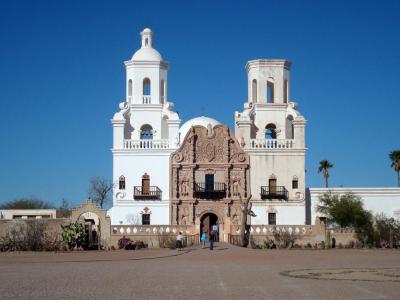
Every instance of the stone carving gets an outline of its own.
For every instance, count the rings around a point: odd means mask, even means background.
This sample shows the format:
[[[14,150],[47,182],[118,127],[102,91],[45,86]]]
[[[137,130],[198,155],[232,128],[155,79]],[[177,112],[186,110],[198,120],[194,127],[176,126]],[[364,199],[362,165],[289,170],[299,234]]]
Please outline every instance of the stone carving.
[[[208,161],[211,162],[215,157],[215,145],[211,143],[207,143],[205,146],[204,153],[205,151],[206,156]]]
[[[197,163],[206,163],[213,162],[217,163],[234,162],[244,162],[248,159],[247,155],[243,152],[238,143],[233,136],[231,136],[228,127],[221,125],[216,125],[211,131],[205,127],[199,126],[194,126],[189,132],[181,145],[180,149],[173,154],[173,162],[178,163],[192,163],[194,157],[196,162]]]
[[[296,192],[295,194],[295,198],[298,200],[304,200],[304,193],[300,192]]]
[[[180,184],[180,195],[184,197],[188,196],[189,194],[189,185],[188,181],[182,181]]]
[[[207,128],[200,126],[193,126],[186,136],[179,149],[171,155],[171,177],[172,185],[170,193],[171,209],[171,218],[175,224],[193,224],[195,217],[201,217],[204,213],[211,212],[215,213],[218,217],[220,222],[225,221],[221,219],[234,216],[235,214],[236,222],[240,222],[241,210],[240,208],[241,200],[246,198],[246,188],[249,165],[249,158],[247,154],[243,152],[235,138],[230,132],[228,127],[222,125],[218,125],[213,128],[209,125]],[[221,182],[225,184],[225,194],[221,197],[213,198],[210,196],[205,197],[195,193],[194,187],[199,186],[195,180],[197,180],[204,184],[206,174],[210,175],[214,173],[216,182]]]

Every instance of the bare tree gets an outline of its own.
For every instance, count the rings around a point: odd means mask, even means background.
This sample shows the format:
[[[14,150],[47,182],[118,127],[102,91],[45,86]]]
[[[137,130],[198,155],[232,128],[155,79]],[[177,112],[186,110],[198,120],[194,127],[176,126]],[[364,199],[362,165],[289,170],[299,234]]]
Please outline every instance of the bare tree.
[[[113,185],[112,181],[110,181],[104,178],[96,176],[97,177],[92,177],[90,181],[89,193],[89,197],[98,205],[99,205],[102,209],[104,204],[110,201],[110,195],[112,191]]]

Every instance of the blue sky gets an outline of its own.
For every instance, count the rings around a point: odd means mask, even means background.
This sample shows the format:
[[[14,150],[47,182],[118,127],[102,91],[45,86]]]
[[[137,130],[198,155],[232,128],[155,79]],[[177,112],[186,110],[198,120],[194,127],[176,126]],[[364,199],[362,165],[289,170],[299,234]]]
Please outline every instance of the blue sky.
[[[58,205],[63,197],[75,204],[80,203],[87,195],[89,178],[96,175],[111,178],[112,170],[111,142],[112,134],[110,119],[124,98],[124,61],[129,59],[140,44],[139,31],[148,26],[155,32],[155,46],[170,63],[169,82],[169,97],[184,122],[203,113],[233,127],[233,111],[242,109],[247,93],[247,80],[244,66],[248,60],[260,58],[286,58],[293,62],[291,74],[291,97],[308,121],[307,133],[307,186],[318,187],[323,185],[321,174],[317,174],[318,161],[328,158],[334,165],[330,180],[331,186],[396,186],[396,175],[389,165],[388,152],[400,148],[399,127],[400,95],[398,70],[400,66],[400,1],[394,1],[274,1],[121,1],[2,1],[0,5],[0,140],[0,202],[27,196],[35,196]]]

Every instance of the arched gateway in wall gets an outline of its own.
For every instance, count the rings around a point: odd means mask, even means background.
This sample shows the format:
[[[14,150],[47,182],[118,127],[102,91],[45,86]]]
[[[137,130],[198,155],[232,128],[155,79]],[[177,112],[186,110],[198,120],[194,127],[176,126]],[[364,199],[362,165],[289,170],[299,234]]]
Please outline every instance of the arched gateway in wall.
[[[110,235],[111,221],[107,214],[106,210],[101,208],[94,203],[89,197],[83,204],[76,208],[72,209],[71,214],[71,221],[74,222],[78,221],[84,224],[87,237],[85,243],[87,247],[93,249],[97,249],[102,247],[106,248],[110,242]]]
[[[204,230],[210,231],[210,223],[218,225],[220,238],[225,240],[231,224],[238,224],[241,219],[241,207],[249,193],[249,156],[242,151],[238,142],[227,126],[220,125],[213,127],[193,126],[186,135],[179,149],[171,155],[170,162],[171,181],[170,194],[170,218],[171,224],[178,224],[185,225],[196,224],[196,232],[200,233]]]

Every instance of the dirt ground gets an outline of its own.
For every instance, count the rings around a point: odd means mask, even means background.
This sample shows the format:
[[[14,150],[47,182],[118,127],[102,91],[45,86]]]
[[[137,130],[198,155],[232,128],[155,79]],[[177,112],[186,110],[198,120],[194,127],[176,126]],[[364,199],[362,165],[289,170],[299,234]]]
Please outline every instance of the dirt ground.
[[[213,252],[208,249],[193,248],[180,251],[165,249],[153,249],[134,251],[51,253],[0,253],[0,299],[7,299],[177,299],[400,299],[400,250],[357,250],[347,249],[325,250],[252,250],[218,243]]]

